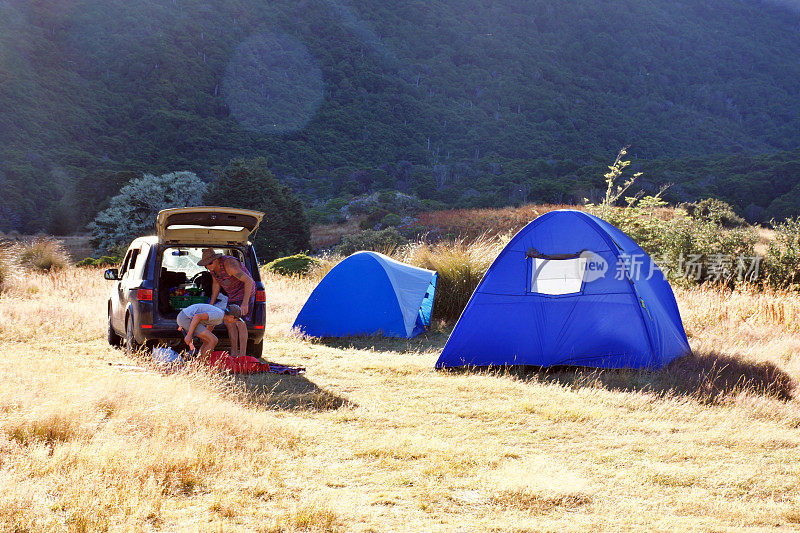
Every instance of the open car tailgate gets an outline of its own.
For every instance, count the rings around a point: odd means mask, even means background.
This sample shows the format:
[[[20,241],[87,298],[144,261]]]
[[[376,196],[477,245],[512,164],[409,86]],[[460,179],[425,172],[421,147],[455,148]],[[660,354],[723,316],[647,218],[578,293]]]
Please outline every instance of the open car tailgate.
[[[159,212],[156,223],[156,228],[159,242],[171,244],[206,244],[210,245],[231,244],[246,244],[250,236],[258,227],[264,215],[263,212],[234,208],[207,206],[191,207],[166,209]]]

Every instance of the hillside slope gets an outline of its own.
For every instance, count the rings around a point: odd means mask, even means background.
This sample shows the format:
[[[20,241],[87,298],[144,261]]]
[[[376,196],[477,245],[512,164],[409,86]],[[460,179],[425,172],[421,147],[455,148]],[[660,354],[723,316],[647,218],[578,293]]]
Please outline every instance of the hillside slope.
[[[633,142],[632,156],[643,159],[796,149],[800,143],[800,41],[797,12],[789,4],[749,0],[723,1],[517,2],[506,0],[486,4],[468,0],[413,2],[323,0],[292,2],[173,0],[169,2],[105,0],[0,0],[0,185],[6,194],[0,210],[0,229],[69,231],[83,224],[130,177],[144,171],[195,170],[210,180],[212,168],[237,156],[269,155],[275,170],[308,202],[383,188],[399,188],[454,206],[469,202],[494,206],[518,199],[561,201],[594,183],[581,170],[612,158],[621,145]],[[758,205],[767,208],[772,196]]]

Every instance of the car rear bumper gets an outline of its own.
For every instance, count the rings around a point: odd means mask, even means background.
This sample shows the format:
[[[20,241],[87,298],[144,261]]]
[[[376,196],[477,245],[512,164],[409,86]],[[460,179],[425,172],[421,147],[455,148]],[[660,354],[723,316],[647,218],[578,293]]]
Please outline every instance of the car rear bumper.
[[[150,344],[164,344],[174,346],[183,342],[184,334],[177,330],[177,324],[167,328],[160,327],[146,328],[140,328],[141,341]],[[264,329],[256,329],[248,326],[248,340],[257,344],[262,342],[264,337]],[[224,344],[228,344],[229,340],[227,328],[223,325],[219,325],[212,330],[213,334]]]

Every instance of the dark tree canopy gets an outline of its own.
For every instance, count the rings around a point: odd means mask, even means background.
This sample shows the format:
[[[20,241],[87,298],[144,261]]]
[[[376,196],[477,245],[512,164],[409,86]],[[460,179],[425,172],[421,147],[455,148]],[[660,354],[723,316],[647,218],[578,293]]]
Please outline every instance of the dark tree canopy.
[[[252,160],[235,159],[217,173],[217,177],[210,187],[205,200],[210,205],[215,205],[257,210],[266,213],[252,241],[261,262],[271,261],[279,257],[307,250],[310,242],[310,228],[301,203],[288,187],[279,183],[270,170],[267,159],[257,158]]]

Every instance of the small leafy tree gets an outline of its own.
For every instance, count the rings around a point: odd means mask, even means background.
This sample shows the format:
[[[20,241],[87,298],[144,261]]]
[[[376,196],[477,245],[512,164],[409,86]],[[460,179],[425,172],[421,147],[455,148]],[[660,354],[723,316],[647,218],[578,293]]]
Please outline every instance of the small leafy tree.
[[[624,169],[631,164],[631,160],[623,161],[622,159],[627,153],[627,146],[621,149],[612,165],[608,167],[610,171],[604,175],[607,186],[606,194],[602,204],[602,210],[604,218],[607,213],[608,208],[614,205],[619,198],[630,188],[638,177],[642,175],[642,172],[635,173],[621,184],[616,183],[622,176]]]
[[[119,255],[134,238],[153,233],[156,216],[159,211],[167,208],[184,207],[201,205],[207,186],[194,173],[185,171],[165,174],[158,176],[147,174],[132,180],[120,190],[119,194],[113,197],[109,208],[99,213],[88,226],[92,234],[91,243],[101,253],[109,252],[113,255]]]
[[[769,283],[779,287],[796,287],[800,281],[800,217],[794,217],[777,224],[772,220],[775,238],[770,244],[765,255],[765,268]]]
[[[249,161],[238,159],[231,161],[225,168],[218,171],[218,177],[208,192],[207,202],[212,205],[226,206],[263,211],[265,215],[257,232],[251,238],[261,261],[271,261],[277,258],[310,249],[310,228],[301,203],[288,187],[278,182],[269,169],[267,160],[262,157]]]

